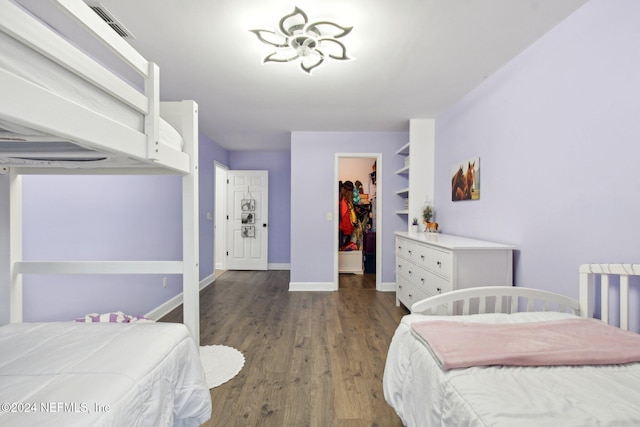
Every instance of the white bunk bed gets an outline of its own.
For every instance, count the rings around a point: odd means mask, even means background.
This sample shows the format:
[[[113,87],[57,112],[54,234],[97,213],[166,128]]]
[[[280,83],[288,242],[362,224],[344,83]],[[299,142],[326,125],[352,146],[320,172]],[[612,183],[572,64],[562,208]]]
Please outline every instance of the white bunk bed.
[[[0,4],[0,39],[3,46],[0,56],[0,85],[2,92],[0,103],[0,125],[5,131],[0,133],[0,169],[10,177],[10,244],[11,322],[22,321],[22,307],[21,274],[67,274],[104,273],[119,274],[146,273],[183,275],[185,322],[198,345],[199,341],[198,273],[198,138],[197,105],[194,101],[159,102],[159,67],[145,59],[106,25],[85,3],[79,0],[56,0],[52,1],[113,51],[144,79],[144,94],[124,81],[12,1],[2,0]],[[179,174],[183,176],[183,260],[150,262],[23,262],[21,258],[21,174]],[[173,143],[163,143],[160,136],[166,134]]]
[[[416,302],[397,328],[388,352],[383,381],[385,398],[406,426],[455,426],[459,425],[524,426],[556,425],[569,426],[603,425],[640,426],[640,389],[640,335],[629,331],[629,296],[640,281],[640,264],[589,264],[580,266],[580,301],[553,293],[525,288],[486,287],[463,289]],[[593,320],[596,299],[600,300],[599,316],[602,321]],[[502,334],[499,340],[491,339],[494,333]],[[567,328],[560,334],[557,327]],[[613,320],[612,312],[620,313]]]
[[[81,0],[51,0],[57,9],[112,52],[144,81],[142,91],[115,74],[53,29],[42,16],[36,16],[17,1],[0,0],[0,173],[4,174],[1,192],[9,195],[8,209],[0,215],[0,236],[8,236],[8,242],[1,242],[0,253],[8,252],[8,260],[0,260],[0,273],[0,291],[10,296],[2,301],[9,314],[10,324],[0,327],[0,344],[2,348],[0,401],[18,404],[56,402],[67,405],[58,411],[67,414],[57,418],[50,413],[61,408],[17,407],[0,413],[0,422],[33,424],[39,421],[62,425],[163,425],[198,425],[208,419],[211,410],[210,397],[198,356],[199,336],[198,202],[198,110],[195,101],[159,102],[159,68],[141,56]],[[84,262],[22,261],[22,176],[27,174],[174,174],[182,176],[183,255],[180,261],[90,261]],[[99,325],[58,322],[43,324],[22,323],[22,276],[29,274],[178,274],[183,278],[184,325],[150,324],[111,324]],[[109,406],[109,410],[93,412],[90,418],[74,418],[68,405],[88,402],[90,396],[93,403]],[[79,384],[86,381],[105,392],[101,394]],[[40,414],[24,418],[29,409],[36,409]],[[131,363],[122,363],[122,355],[130,354]]]

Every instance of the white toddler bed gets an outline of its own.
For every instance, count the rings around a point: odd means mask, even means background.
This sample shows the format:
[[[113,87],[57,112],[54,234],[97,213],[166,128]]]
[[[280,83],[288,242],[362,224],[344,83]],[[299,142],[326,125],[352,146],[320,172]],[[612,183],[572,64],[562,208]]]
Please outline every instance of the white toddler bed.
[[[621,291],[620,324],[626,330],[628,314],[629,277],[640,275],[640,265],[585,265],[581,266],[581,302],[563,296],[534,289],[495,287],[465,289],[426,299],[413,305],[411,314],[404,317],[397,329],[389,349],[383,380],[385,399],[395,409],[405,426],[582,426],[599,425],[640,426],[640,363],[583,364],[577,354],[607,352],[637,358],[640,351],[640,336],[608,325],[602,322],[583,318],[592,316],[595,290],[601,288],[601,318],[609,320],[609,276],[620,276],[619,286],[610,286]],[[417,331],[423,330],[427,336],[445,331],[470,328],[473,334],[491,324],[490,328],[508,328],[514,325],[537,328],[584,321],[604,330],[604,338],[619,334],[631,339],[631,346],[626,349],[597,340],[562,355],[571,359],[571,363],[548,366],[520,366],[520,360],[527,359],[548,341],[534,341],[538,335],[513,337],[501,348],[509,354],[519,340],[531,346],[513,362],[466,362],[457,367],[436,341],[425,340]],[[462,347],[471,347],[460,359],[475,359],[475,347],[488,347],[484,336],[470,334]],[[560,341],[569,348],[574,337],[584,335],[584,323],[578,323],[566,336],[558,335]],[[453,342],[461,336],[451,336]],[[440,315],[424,313],[445,313]]]
[[[57,322],[9,324],[0,328],[0,426],[199,426],[210,418],[211,411],[210,393],[206,384],[197,349],[186,327],[181,324],[159,323],[92,323]]]

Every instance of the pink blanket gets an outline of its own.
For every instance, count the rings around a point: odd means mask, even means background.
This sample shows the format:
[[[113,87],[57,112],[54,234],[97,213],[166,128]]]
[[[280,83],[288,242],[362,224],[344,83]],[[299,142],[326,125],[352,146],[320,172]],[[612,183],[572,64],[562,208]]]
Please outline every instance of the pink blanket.
[[[432,321],[418,322],[411,325],[413,334],[425,343],[443,370],[475,366],[502,365],[523,366],[580,365],[620,364],[640,361],[640,335],[613,327],[594,319],[581,318],[516,324],[488,324],[446,321]]]

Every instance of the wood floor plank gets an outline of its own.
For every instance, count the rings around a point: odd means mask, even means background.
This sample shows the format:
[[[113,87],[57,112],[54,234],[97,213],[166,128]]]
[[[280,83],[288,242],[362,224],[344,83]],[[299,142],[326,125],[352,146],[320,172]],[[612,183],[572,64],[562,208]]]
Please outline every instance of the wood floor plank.
[[[203,426],[209,427],[260,426],[308,426],[317,427],[368,426],[401,427],[401,421],[384,400],[382,389],[382,376],[389,343],[401,317],[407,313],[406,309],[395,306],[395,294],[373,291],[370,284],[375,282],[375,275],[340,275],[341,285],[337,292],[288,292],[289,271],[227,271],[201,292],[201,345],[218,344],[232,346],[244,354],[246,361],[242,371],[230,381],[211,390],[213,418]],[[183,312],[179,307],[161,321],[180,321]]]

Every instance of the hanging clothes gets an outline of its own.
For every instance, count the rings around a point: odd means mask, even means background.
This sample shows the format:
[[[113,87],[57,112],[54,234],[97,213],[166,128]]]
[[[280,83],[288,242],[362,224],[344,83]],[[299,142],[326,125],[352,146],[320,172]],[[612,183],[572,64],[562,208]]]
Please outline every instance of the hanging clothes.
[[[354,186],[351,181],[345,181],[340,188],[340,217],[339,230],[340,234],[339,239],[339,249],[342,250],[351,242],[357,221],[353,205],[353,190]]]

